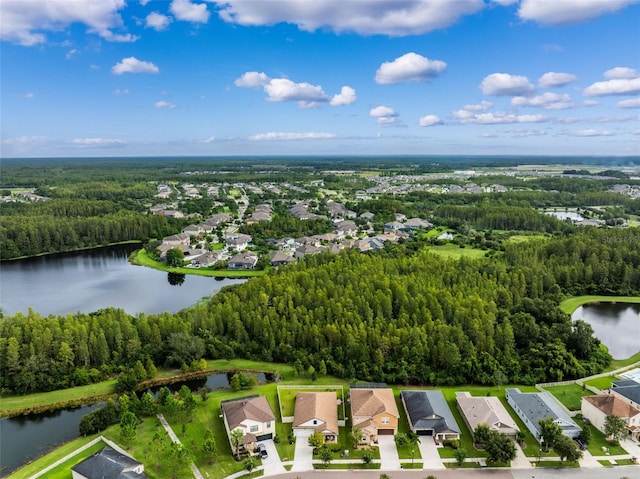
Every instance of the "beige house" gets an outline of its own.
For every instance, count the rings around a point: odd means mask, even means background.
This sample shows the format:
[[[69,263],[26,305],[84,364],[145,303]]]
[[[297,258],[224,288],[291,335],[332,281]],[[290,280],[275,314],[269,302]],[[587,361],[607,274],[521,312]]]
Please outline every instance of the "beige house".
[[[518,426],[498,398],[491,396],[484,396],[474,397],[468,392],[456,392],[456,398],[459,409],[465,422],[472,433],[480,423],[488,426],[490,430],[498,432],[507,435],[515,440],[519,431]]]
[[[376,442],[379,435],[395,435],[398,430],[399,413],[392,390],[389,388],[369,388],[371,389],[350,388],[350,395],[352,427],[361,429],[362,435],[362,443]]]
[[[275,416],[265,396],[250,396],[242,398],[231,400],[221,402],[222,415],[226,430],[232,450],[234,446],[231,440],[231,435],[232,431],[237,429],[243,431],[243,436],[240,451],[244,450],[251,452],[255,449],[256,443],[262,440],[272,439],[276,432],[275,423]]]
[[[587,419],[599,430],[604,433],[604,428],[606,417],[612,415],[622,418],[627,424],[630,436],[636,440],[640,439],[640,410],[633,405],[613,394],[602,394],[604,395],[586,396],[582,397],[581,410],[583,416]]]
[[[296,437],[307,437],[316,432],[321,433],[325,438],[325,442],[337,442],[339,433],[337,408],[338,404],[337,395],[335,391],[328,392],[298,392],[296,395],[293,425],[293,431]]]

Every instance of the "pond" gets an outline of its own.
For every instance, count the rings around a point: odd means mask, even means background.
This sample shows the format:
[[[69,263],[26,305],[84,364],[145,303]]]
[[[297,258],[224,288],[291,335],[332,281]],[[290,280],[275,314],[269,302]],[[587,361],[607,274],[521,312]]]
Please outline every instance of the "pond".
[[[545,211],[545,214],[553,216],[558,219],[563,220],[580,221],[584,220],[584,217],[578,213],[574,211]]]
[[[192,305],[218,291],[224,286],[242,283],[244,279],[227,279],[190,275],[169,275],[165,272],[145,267],[132,265],[128,261],[129,254],[141,246],[128,244],[70,253],[50,255],[2,263],[0,279],[0,307],[5,315],[12,315],[20,311],[26,313],[29,307],[43,316],[81,312],[88,313],[109,307],[123,308],[129,314],[145,313],[156,314],[167,311],[173,313]]]
[[[58,446],[79,436],[78,429],[81,418],[86,414],[97,408],[103,404],[93,404],[95,405],[65,409],[49,412],[0,419],[0,477],[4,477],[10,472]]]
[[[60,445],[79,436],[78,430],[81,418],[86,414],[97,408],[102,407],[104,403],[72,409],[65,409],[49,412],[0,419],[0,477],[4,477],[12,471]],[[204,378],[175,382],[166,386],[173,392],[178,391],[182,385],[186,385],[195,393],[205,386],[209,387],[213,391],[231,388],[229,382],[235,372],[212,374]],[[258,384],[274,381],[273,375],[267,373],[260,373],[246,372],[245,374],[255,376]],[[162,386],[153,386],[149,391],[155,395]],[[253,394],[250,390],[247,395]]]
[[[640,351],[640,304],[620,303],[601,303],[580,306],[572,315],[573,320],[581,319],[591,325],[597,338],[608,347],[611,355],[616,359],[625,359]]]

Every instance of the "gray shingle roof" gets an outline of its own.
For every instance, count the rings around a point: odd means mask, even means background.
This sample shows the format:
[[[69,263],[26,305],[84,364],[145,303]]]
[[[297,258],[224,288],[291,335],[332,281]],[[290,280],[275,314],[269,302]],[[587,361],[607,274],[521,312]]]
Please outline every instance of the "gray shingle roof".
[[[437,433],[451,432],[460,433],[460,429],[444,397],[443,393],[439,390],[425,390],[421,391],[402,391],[401,395],[405,405],[410,422],[414,429],[418,430],[423,429],[432,429]]]
[[[556,421],[566,435],[573,436],[578,434],[581,429],[573,420],[562,408],[549,392],[541,392],[523,393],[517,388],[509,388],[506,392],[516,405],[538,432],[539,430],[538,420],[544,420],[549,417]]]
[[[110,447],[106,446],[98,452],[76,465],[72,467],[73,471],[89,479],[129,479],[133,478],[142,479],[148,478],[145,473],[138,474],[130,470],[142,464],[137,461],[116,451]]]

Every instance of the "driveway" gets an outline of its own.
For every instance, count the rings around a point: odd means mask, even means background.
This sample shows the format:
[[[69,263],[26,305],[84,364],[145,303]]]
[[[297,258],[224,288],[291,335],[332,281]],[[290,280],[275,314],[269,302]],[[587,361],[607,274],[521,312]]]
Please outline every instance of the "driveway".
[[[446,469],[440,457],[433,437],[429,436],[419,436],[420,441],[418,445],[422,457],[423,465],[423,469],[428,470],[437,470]]]
[[[268,455],[267,459],[262,459],[262,463],[264,470],[263,476],[265,476],[284,473],[287,470],[283,466],[277,450],[275,444],[272,439],[260,441],[259,443],[265,445]]]
[[[382,436],[378,436],[378,445],[380,453],[381,463],[381,470],[400,470],[401,466],[394,438],[394,436],[388,435],[384,435]]]
[[[515,443],[516,453],[516,457],[511,462],[511,467],[519,469],[531,469],[532,467],[530,460],[525,454],[519,444]]]
[[[308,445],[308,435],[297,433],[296,436],[295,450],[294,457],[294,462],[291,472],[300,471],[306,471],[313,470],[313,465],[312,461],[313,457],[313,448]]]

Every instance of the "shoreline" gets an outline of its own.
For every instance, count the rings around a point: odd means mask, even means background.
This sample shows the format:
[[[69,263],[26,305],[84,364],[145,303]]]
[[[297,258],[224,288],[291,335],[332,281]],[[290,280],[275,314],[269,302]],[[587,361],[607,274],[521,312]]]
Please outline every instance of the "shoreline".
[[[589,304],[610,303],[610,304],[623,303],[637,304],[640,303],[640,296],[617,296],[595,295],[584,295],[582,296],[569,297],[560,302],[559,306],[560,310],[570,315],[572,314],[581,306]]]

